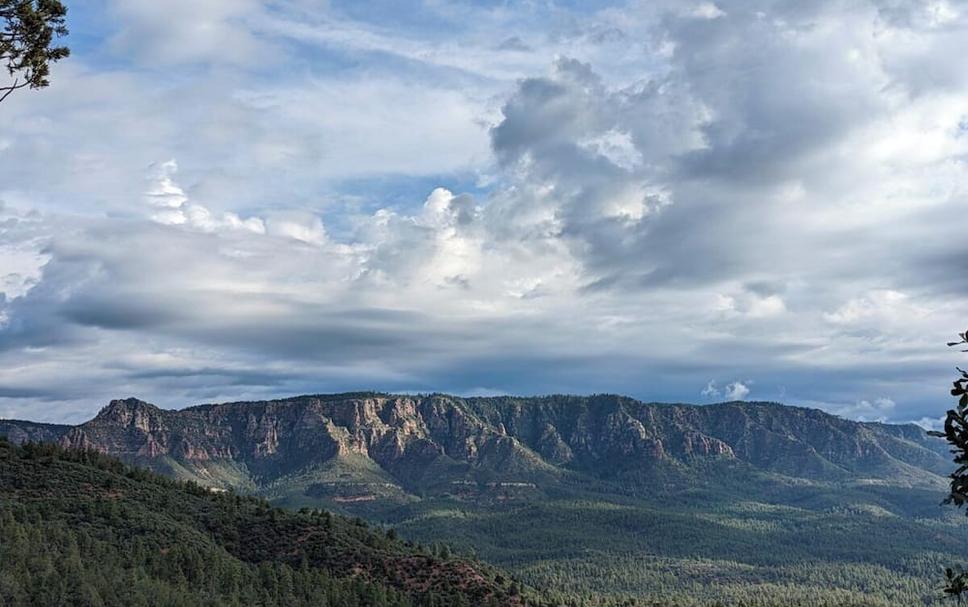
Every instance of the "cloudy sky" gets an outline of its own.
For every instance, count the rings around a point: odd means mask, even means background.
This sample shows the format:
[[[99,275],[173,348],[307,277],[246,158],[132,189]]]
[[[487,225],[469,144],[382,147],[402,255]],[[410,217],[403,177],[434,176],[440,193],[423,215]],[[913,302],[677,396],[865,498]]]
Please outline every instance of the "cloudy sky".
[[[0,416],[71,422],[87,419],[110,398],[134,395],[167,407],[222,400],[363,389],[473,393],[620,392],[650,401],[711,402],[737,398],[814,406],[854,419],[932,422],[948,407],[947,381],[965,357],[943,345],[968,323],[968,166],[968,6],[955,0],[809,0],[444,2],[284,0],[69,0],[72,56],[54,69],[51,88],[14,94],[0,105]]]

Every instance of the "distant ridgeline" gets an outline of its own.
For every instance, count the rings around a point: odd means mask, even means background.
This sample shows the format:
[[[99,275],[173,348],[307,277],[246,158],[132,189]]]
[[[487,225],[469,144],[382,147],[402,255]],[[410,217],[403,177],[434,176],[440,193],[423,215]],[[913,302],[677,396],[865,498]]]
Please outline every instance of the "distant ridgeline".
[[[957,513],[940,507],[951,465],[945,444],[916,426],[852,422],[819,411],[767,403],[734,402],[708,406],[649,404],[613,395],[477,398],[356,393],[197,406],[173,412],[133,399],[113,401],[90,421],[75,427],[0,420],[0,433],[15,441],[56,442],[65,447],[97,450],[175,478],[264,497],[278,505],[294,509],[323,507],[397,526],[402,536],[426,543],[440,541],[506,568],[554,602],[594,596],[638,598],[645,605],[920,605],[938,598],[943,565],[968,560],[968,531]]]

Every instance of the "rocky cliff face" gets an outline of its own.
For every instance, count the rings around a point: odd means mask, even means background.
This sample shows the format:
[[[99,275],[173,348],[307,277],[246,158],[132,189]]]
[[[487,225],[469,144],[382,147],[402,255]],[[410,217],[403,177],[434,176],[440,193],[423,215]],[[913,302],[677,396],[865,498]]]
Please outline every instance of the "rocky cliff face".
[[[164,472],[214,485],[355,500],[396,498],[476,484],[498,487],[542,487],[574,475],[608,480],[659,468],[684,469],[710,461],[732,461],[749,469],[819,480],[871,479],[888,482],[936,481],[950,469],[944,445],[916,427],[851,422],[818,411],[766,403],[729,403],[707,406],[648,404],[618,396],[514,398],[460,398],[443,395],[415,396],[357,393],[196,406],[174,412],[134,399],[112,401],[95,418],[79,426],[42,430],[5,421],[13,440],[58,440],[65,446],[97,449]]]

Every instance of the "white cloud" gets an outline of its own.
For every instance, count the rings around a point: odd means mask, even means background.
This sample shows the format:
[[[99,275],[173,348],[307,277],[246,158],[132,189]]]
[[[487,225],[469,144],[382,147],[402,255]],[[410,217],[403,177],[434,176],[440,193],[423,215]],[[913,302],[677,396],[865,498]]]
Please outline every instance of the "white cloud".
[[[750,393],[749,385],[753,382],[748,381],[744,382],[738,381],[729,382],[720,389],[715,380],[710,380],[700,394],[702,396],[709,399],[717,399],[721,397],[729,401],[740,400],[744,400]]]
[[[861,297],[852,298],[834,311],[824,314],[824,318],[830,323],[845,325],[853,325],[865,323],[889,323],[906,322],[924,315],[928,312],[915,303],[905,294],[896,290],[884,289],[872,290]]]
[[[157,209],[151,215],[151,219],[164,225],[183,225],[208,232],[224,229],[244,230],[259,234],[266,234],[266,227],[262,218],[254,217],[243,219],[233,212],[225,212],[219,218],[205,207],[191,202],[181,187],[173,179],[178,170],[177,162],[173,159],[160,163],[153,164],[148,170],[149,186],[145,194],[145,198],[149,205]]]
[[[279,213],[269,218],[268,223],[268,234],[288,238],[309,244],[320,245],[326,243],[326,233],[320,218],[307,213],[295,212]]]
[[[744,382],[736,381],[725,386],[723,394],[727,400],[742,400],[750,394],[750,389]]]
[[[145,194],[146,199],[149,204],[164,209],[180,209],[188,200],[183,190],[172,180],[178,168],[176,160],[172,159],[150,166],[148,176],[150,184]]]
[[[894,416],[896,408],[896,404],[894,400],[886,397],[879,397],[870,400],[866,399],[861,400],[851,405],[842,406],[835,408],[835,412],[842,416],[863,421],[886,421]]]
[[[635,145],[629,133],[610,130],[608,131],[578,142],[579,147],[589,150],[603,157],[613,164],[626,170],[631,171],[641,166],[643,159],[641,153]]]
[[[266,18],[266,11],[258,0],[207,0],[201,3],[190,0],[169,0],[159,3],[148,0],[110,0],[108,9],[120,27],[109,43],[120,53],[136,56],[154,65],[160,62],[174,64],[203,61],[208,62],[241,64],[258,61],[265,62],[271,57],[271,49],[251,28],[260,20]]]
[[[692,13],[695,17],[706,19],[716,19],[724,16],[727,14],[715,4],[711,2],[704,2],[695,7]]]
[[[938,431],[943,430],[946,417],[942,416],[937,418],[925,417],[910,422],[922,427],[926,430],[933,431]]]
[[[732,295],[728,295],[718,292],[712,302],[712,309],[723,314],[752,319],[764,319],[779,316],[787,311],[785,303],[781,295],[775,293],[763,294],[742,290]]]
[[[707,384],[705,388],[700,392],[701,396],[710,398],[714,398],[720,396],[721,392],[717,386],[715,380],[710,380]]]

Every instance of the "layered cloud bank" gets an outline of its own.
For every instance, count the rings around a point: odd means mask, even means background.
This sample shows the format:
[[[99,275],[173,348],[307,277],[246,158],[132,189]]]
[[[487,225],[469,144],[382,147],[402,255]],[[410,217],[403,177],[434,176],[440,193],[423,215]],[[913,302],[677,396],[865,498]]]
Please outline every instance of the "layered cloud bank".
[[[130,393],[164,404],[344,389],[441,390],[463,393],[622,392],[650,400],[772,399],[817,406],[855,418],[932,423],[946,408],[945,381],[958,357],[943,345],[965,323],[967,256],[962,218],[968,186],[968,73],[960,65],[968,46],[968,11],[947,2],[804,2],[634,3],[587,7],[480,8],[461,4],[365,9],[355,4],[212,2],[192,20],[159,18],[147,3],[126,1],[72,10],[75,56],[58,68],[52,89],[8,99],[0,114],[0,415],[72,421],[85,418],[107,398]]]

